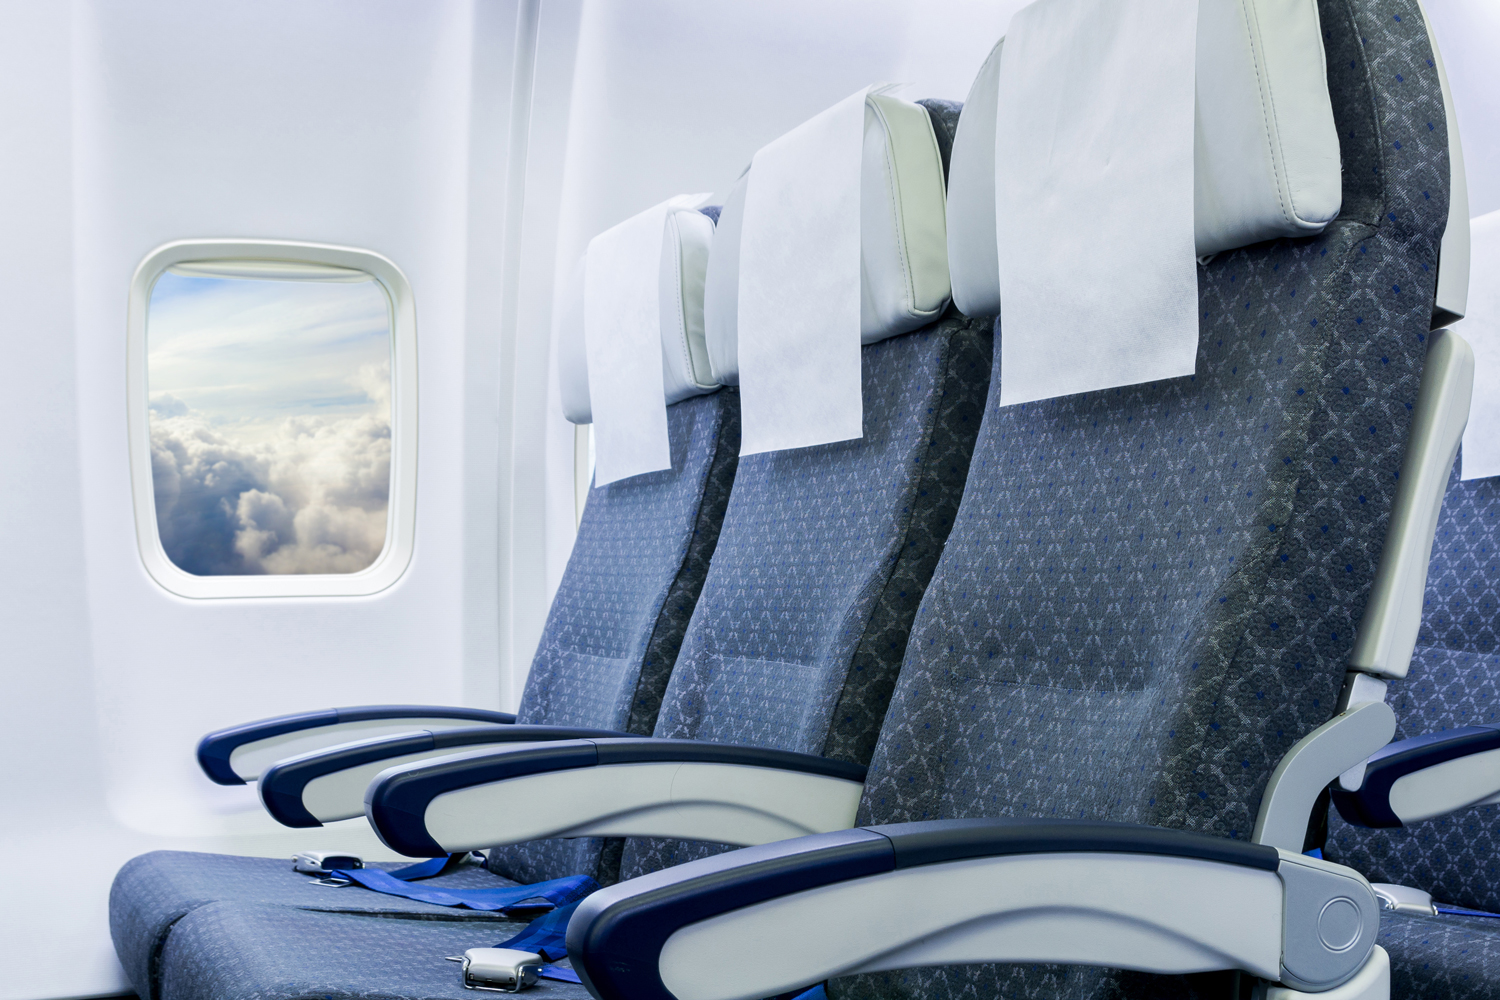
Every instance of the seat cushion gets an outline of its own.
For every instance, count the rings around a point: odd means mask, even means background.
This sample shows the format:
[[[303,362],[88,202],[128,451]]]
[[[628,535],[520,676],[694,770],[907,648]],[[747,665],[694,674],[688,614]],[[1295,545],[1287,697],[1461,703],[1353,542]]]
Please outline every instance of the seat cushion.
[[[1394,998],[1421,998],[1425,1000],[1488,1000],[1496,995],[1496,983],[1500,981],[1500,919],[1443,915],[1430,916],[1383,911],[1378,943],[1390,954],[1392,974],[1390,996]]]
[[[337,888],[316,885],[310,876],[293,871],[290,860],[160,850],[134,858],[121,869],[111,889],[109,913],[111,933],[118,957],[141,1000],[155,1000],[160,994],[160,956],[168,937],[190,912],[216,901],[232,900],[255,906],[272,904],[289,912],[335,910],[441,920],[475,922],[485,926],[480,933],[496,934],[489,926],[504,921],[495,913],[443,907],[370,891],[356,885]],[[515,884],[476,866],[469,866],[423,882],[426,886],[455,888],[486,888]],[[403,867],[405,863],[373,865],[388,870]]]
[[[169,1000],[337,1000],[393,997],[471,1000],[477,995],[461,985],[459,964],[444,959],[473,947],[490,947],[522,931],[524,923],[480,923],[413,914],[329,914],[239,903],[217,903],[199,907],[180,921],[161,955],[161,999]],[[589,995],[581,985],[543,979],[526,993],[535,1000],[587,1000]]]

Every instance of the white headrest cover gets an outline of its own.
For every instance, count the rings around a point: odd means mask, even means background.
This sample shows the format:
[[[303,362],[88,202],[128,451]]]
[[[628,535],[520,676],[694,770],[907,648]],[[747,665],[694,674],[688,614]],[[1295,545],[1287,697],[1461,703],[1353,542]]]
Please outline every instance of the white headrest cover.
[[[713,379],[705,340],[703,307],[705,275],[715,232],[712,220],[694,209],[668,212],[662,242],[659,281],[663,378],[666,405],[714,391],[720,386]],[[557,351],[561,402],[565,418],[575,424],[592,423],[584,332],[584,258],[580,258],[565,286],[557,324]]]
[[[1327,87],[1325,57],[1317,8],[1313,0],[1200,0],[1197,39],[1197,117],[1195,135],[1195,245],[1200,256],[1280,237],[1304,237],[1321,232],[1339,213],[1342,191],[1340,148]],[[980,70],[960,119],[951,156],[948,208],[950,265],[956,306],[969,315],[996,315],[1000,310],[994,198],[996,96],[1003,39]]]
[[[867,345],[918,329],[935,320],[946,307],[950,294],[944,180],[941,156],[928,112],[919,105],[886,95],[870,94],[866,100],[861,179],[861,342]],[[722,384],[738,384],[737,335],[739,240],[749,171],[739,179],[723,206],[709,264],[705,292],[705,330],[713,377]]]

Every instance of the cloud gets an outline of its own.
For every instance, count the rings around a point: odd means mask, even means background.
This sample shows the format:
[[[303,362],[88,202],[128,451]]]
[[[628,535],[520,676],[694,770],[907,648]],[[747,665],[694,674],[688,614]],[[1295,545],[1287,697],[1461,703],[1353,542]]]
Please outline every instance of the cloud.
[[[354,572],[371,565],[384,546],[390,481],[389,368],[384,364],[364,366],[351,381],[372,403],[364,414],[334,417],[294,416],[258,428],[250,444],[167,393],[151,399],[151,446],[159,534],[168,556],[183,570],[199,575],[238,575]]]

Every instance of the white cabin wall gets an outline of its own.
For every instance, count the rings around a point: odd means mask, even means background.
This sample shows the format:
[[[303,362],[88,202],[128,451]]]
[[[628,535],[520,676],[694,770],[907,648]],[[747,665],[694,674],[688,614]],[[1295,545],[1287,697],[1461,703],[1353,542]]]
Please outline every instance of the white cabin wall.
[[[1470,215],[1473,219],[1500,209],[1500,66],[1495,57],[1500,51],[1500,4],[1492,0],[1423,0],[1441,49],[1459,123],[1468,185]]]
[[[518,4],[512,0],[447,0],[441,3],[270,0],[252,5],[104,1],[69,3],[0,2],[0,200],[7,229],[0,279],[9,308],[0,326],[12,383],[5,395],[5,565],[0,577],[6,689],[3,848],[12,863],[0,877],[0,897],[10,902],[67,898],[67,906],[8,905],[0,914],[0,999],[107,995],[127,990],[109,939],[105,905],[113,872],[131,856],[160,847],[285,857],[297,849],[340,847],[389,858],[362,820],[313,831],[289,831],[268,820],[250,788],[215,787],[197,771],[192,748],[206,730],[259,717],[338,704],[417,702],[498,705],[500,534],[496,497],[513,489],[501,458],[502,415],[513,403],[505,381],[500,273],[513,249],[504,241]],[[130,276],[143,255],[169,239],[221,236],[271,237],[351,244],[385,253],[408,274],[417,304],[420,401],[416,554],[397,584],[375,597],[197,601],[170,596],[146,575],[135,545],[125,430],[125,305]]]

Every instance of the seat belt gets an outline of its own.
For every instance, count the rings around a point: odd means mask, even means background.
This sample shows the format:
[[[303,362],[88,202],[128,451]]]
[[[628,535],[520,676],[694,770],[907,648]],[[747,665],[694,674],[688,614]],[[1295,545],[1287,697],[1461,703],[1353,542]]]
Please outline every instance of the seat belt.
[[[323,884],[356,883],[370,890],[440,906],[461,907],[482,911],[508,911],[548,907],[560,908],[576,902],[599,888],[595,880],[587,876],[573,876],[526,885],[499,886],[490,888],[450,888],[416,885],[411,883],[439,875],[458,867],[468,854],[467,853],[431,859],[388,872],[377,868],[338,869],[330,873],[330,880],[347,880],[343,883],[327,882]]]
[[[568,924],[574,912],[587,892],[572,901],[536,918],[520,934],[492,946],[498,948],[507,948],[539,954],[547,964],[543,966],[538,975],[543,978],[575,983],[582,982],[571,968],[554,964],[566,958],[566,947],[565,940]]]

